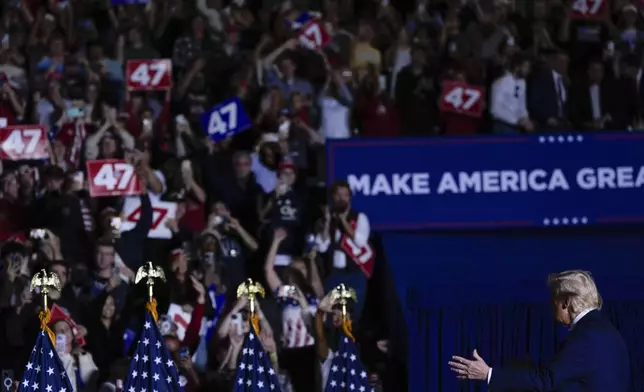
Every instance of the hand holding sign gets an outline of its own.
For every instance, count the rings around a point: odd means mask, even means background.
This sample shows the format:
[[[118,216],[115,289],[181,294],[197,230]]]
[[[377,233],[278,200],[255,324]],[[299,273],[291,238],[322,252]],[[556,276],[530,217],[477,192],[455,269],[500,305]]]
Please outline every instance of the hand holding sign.
[[[128,90],[166,90],[171,88],[172,82],[172,67],[170,59],[148,59],[144,60],[129,60],[126,67],[127,75],[126,77]]]
[[[153,219],[152,226],[148,234],[148,238],[154,238],[167,239],[172,238],[172,231],[170,227],[170,222],[176,218],[177,203],[158,200],[152,200],[153,214]],[[120,228],[121,232],[129,231],[135,227],[140,218],[141,210],[140,200],[136,198],[127,198],[123,206],[122,212],[125,218]]]
[[[474,117],[481,117],[484,107],[484,103],[485,91],[483,87],[470,85],[461,82],[447,81],[443,83],[440,105],[441,112],[449,112],[466,115]]]
[[[209,138],[214,141],[223,140],[235,134],[248,129],[251,125],[250,118],[246,112],[242,102],[239,98],[236,97],[226,101],[219,105],[214,107],[211,111],[202,114],[200,118],[204,129]]]
[[[136,175],[134,167],[123,160],[112,159],[100,160],[88,161],[86,165],[88,174],[90,196],[95,197],[123,196],[140,194],[142,187],[140,181]]]
[[[0,158],[8,160],[30,160],[43,159],[49,157],[48,150],[47,136],[43,126],[39,125],[26,125],[22,126],[9,126],[0,130]]]

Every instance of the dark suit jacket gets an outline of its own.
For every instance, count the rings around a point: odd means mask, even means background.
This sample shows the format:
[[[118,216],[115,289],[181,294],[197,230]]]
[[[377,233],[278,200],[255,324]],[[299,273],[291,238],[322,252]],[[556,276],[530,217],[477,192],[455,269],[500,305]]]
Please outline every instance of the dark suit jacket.
[[[573,84],[570,95],[570,118],[573,125],[577,130],[594,130],[594,128],[587,126],[593,122],[593,116],[592,103],[590,91],[590,84],[588,80],[584,80]],[[599,96],[601,116],[610,115],[613,120],[615,120],[615,114],[613,108],[612,102],[615,98],[615,92],[611,85],[612,80],[604,80],[599,86]],[[612,128],[612,120],[605,124],[606,129]]]
[[[570,99],[569,95],[568,86],[563,85],[566,90],[566,101],[562,110],[563,115],[559,116],[559,99],[552,70],[546,69],[537,73],[530,79],[528,87],[528,109],[530,116],[541,128],[545,128],[549,118],[562,119],[567,119],[568,111],[568,103]]]
[[[493,368],[488,390],[492,392],[501,392],[515,390],[570,392],[628,392],[630,383],[630,374],[629,355],[625,342],[615,327],[596,310],[582,317],[565,339],[552,362],[546,366],[530,370]]]

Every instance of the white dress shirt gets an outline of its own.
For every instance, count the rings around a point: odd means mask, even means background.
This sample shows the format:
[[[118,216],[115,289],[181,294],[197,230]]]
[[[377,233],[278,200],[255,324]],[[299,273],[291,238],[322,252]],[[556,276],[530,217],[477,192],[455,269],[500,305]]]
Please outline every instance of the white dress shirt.
[[[558,95],[561,100],[561,103],[566,103],[567,99],[567,94],[565,85],[563,80],[563,76],[557,72],[553,70],[552,73],[555,85],[556,91]]]
[[[571,332],[572,331],[577,323],[585,316],[592,311],[598,309],[596,308],[592,308],[585,310],[578,314],[574,319],[570,328]],[[487,378],[487,382],[489,385],[491,378],[492,372],[492,368],[490,368],[488,372]]]
[[[493,83],[491,91],[491,101],[490,112],[493,118],[510,125],[517,125],[520,119],[529,117],[528,111],[526,105],[526,84],[524,79],[518,78],[510,72],[508,72]]]
[[[361,248],[367,245],[370,234],[370,224],[366,215],[359,212],[356,221],[356,227],[354,231],[354,237],[352,240],[357,247]],[[341,269],[346,267],[347,264],[346,255],[342,250],[334,250],[333,255],[333,267]],[[323,239],[323,238],[319,233],[316,237],[317,250],[321,253],[323,253],[327,251],[331,243],[330,238]],[[334,234],[329,235],[335,235],[336,242],[339,243],[342,236],[342,233],[340,229],[336,229]]]
[[[602,118],[601,110],[600,87],[598,84],[592,84],[589,88],[591,104],[592,114],[594,120]]]

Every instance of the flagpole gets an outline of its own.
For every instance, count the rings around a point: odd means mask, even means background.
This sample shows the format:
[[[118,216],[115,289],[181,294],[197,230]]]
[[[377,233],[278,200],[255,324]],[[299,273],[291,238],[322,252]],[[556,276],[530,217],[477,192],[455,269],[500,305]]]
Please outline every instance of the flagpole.
[[[157,303],[154,297],[154,290],[155,280],[158,279],[164,282],[166,281],[165,273],[161,267],[153,265],[151,261],[149,261],[138,269],[135,278],[135,284],[139,284],[144,278],[148,289],[148,302],[145,307],[150,311],[155,321],[158,321]]]
[[[61,288],[59,277],[53,272],[47,272],[44,268],[33,276],[30,283],[30,291],[42,295],[43,299],[43,310],[38,314],[41,322],[41,330],[47,333],[53,344],[55,341],[55,335],[48,326],[48,324],[51,318],[51,313],[48,307],[48,295],[51,289],[54,289],[60,292]]]
[[[344,331],[351,339],[355,340],[352,334],[352,323],[350,318],[348,314],[348,304],[349,300],[354,300],[352,301],[357,302],[357,296],[355,290],[343,284],[341,284],[334,288],[331,292],[331,299],[333,304],[339,302],[341,309],[342,326]]]
[[[248,296],[249,303],[250,319],[256,333],[260,334],[259,318],[257,314],[256,303],[257,299],[256,298],[258,295],[264,298],[265,292],[263,286],[259,282],[255,282],[249,278],[247,280],[239,285],[237,289],[237,298],[244,296]]]

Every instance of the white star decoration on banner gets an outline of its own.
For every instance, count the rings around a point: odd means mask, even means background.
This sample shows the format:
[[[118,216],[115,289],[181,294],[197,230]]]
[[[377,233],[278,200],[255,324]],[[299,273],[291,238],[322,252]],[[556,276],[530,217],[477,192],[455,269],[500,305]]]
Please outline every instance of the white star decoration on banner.
[[[577,224],[585,225],[589,223],[589,219],[584,216],[580,217],[561,217],[543,218],[543,226],[555,226],[564,225],[562,226],[571,225],[579,225]]]

